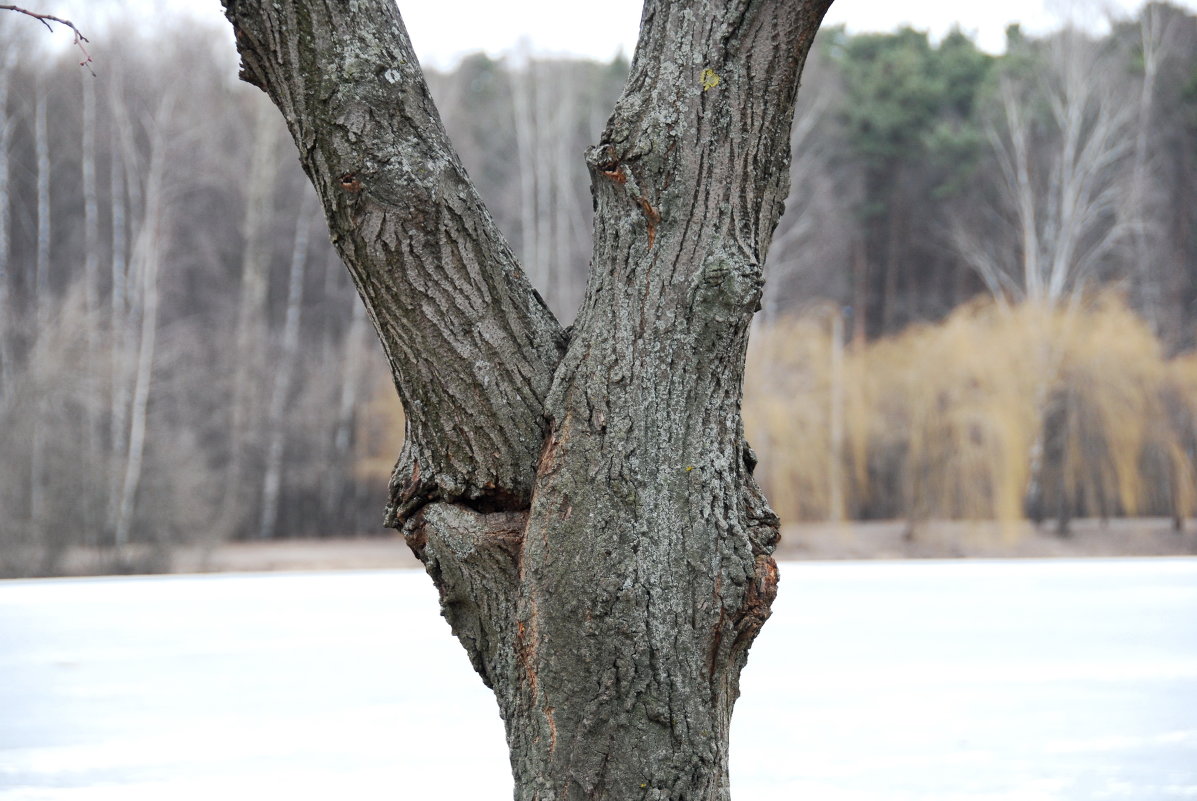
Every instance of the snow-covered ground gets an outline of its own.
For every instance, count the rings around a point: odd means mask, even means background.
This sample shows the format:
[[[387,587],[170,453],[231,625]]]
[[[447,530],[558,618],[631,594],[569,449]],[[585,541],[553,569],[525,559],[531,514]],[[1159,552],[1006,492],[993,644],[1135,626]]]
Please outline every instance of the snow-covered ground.
[[[437,612],[434,590],[422,572],[366,572],[0,582],[0,800],[284,799],[460,799],[506,801],[512,794],[497,709]],[[749,662],[733,731],[734,797],[770,801],[1080,801],[1197,798],[1197,559],[1012,562],[819,563],[783,565],[782,594]]]

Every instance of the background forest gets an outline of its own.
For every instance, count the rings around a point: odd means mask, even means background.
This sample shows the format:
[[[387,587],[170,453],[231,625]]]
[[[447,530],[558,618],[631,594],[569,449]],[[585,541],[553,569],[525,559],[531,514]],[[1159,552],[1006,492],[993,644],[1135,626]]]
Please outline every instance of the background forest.
[[[792,194],[767,259],[768,288],[751,348],[744,416],[769,496],[786,520],[981,518],[1166,515],[1181,523],[1197,506],[1197,17],[1168,4],[1152,4],[1099,39],[1073,30],[1033,39],[1011,27],[1005,54],[990,56],[959,32],[934,43],[917,30],[855,35],[825,28],[807,66],[793,137]],[[69,53],[45,55],[32,22],[2,15],[0,25],[0,575],[53,574],[72,545],[102,548],[111,569],[152,569],[179,543],[379,533],[386,483],[402,437],[402,420],[379,348],[277,114],[261,92],[236,81],[236,60],[225,30],[92,31],[95,78]],[[582,298],[590,250],[591,195],[581,153],[596,140],[624,80],[628,64],[476,56],[428,78],[453,141],[536,287],[565,322]]]

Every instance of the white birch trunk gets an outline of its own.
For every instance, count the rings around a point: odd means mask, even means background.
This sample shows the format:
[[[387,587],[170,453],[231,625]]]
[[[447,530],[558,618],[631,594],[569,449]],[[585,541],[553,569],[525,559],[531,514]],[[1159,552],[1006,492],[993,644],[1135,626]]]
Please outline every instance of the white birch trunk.
[[[83,274],[86,309],[90,321],[98,320],[99,298],[99,224],[98,193],[96,175],[96,132],[97,120],[94,76],[82,70],[82,114],[81,171],[84,219],[84,249]],[[98,344],[98,333],[93,325],[89,325],[88,335],[92,353]]]
[[[843,465],[845,434],[844,416],[845,396],[844,355],[844,335],[842,313],[837,307],[832,313],[831,324],[831,364],[830,375],[831,381],[830,404],[830,442],[831,452],[829,462],[830,507],[829,517],[832,522],[841,522],[845,516],[843,485]]]
[[[1154,124],[1154,99],[1160,67],[1167,54],[1169,32],[1165,27],[1165,16],[1157,6],[1148,5],[1141,11],[1140,18],[1143,76],[1139,89],[1138,106],[1135,122],[1136,131],[1129,202],[1122,204],[1121,211],[1132,232],[1133,254],[1140,309],[1158,337],[1161,331],[1162,299],[1160,280],[1152,245],[1161,239],[1152,206],[1154,198],[1150,197],[1152,173],[1150,142]]]
[[[119,147],[111,152],[110,173],[110,218],[112,233],[111,276],[109,334],[110,338],[109,391],[109,424],[108,511],[109,530],[114,530],[119,509],[121,482],[127,451],[127,437],[129,389],[125,377],[128,348],[126,315],[128,309],[127,284],[127,219],[123,161]]]
[[[138,234],[134,252],[134,272],[139,282],[140,330],[138,340],[136,368],[131,401],[126,460],[115,527],[114,539],[118,552],[129,542],[134,524],[138,491],[142,479],[146,440],[148,413],[156,347],[159,294],[158,281],[161,254],[162,216],[165,199],[163,189],[166,156],[161,128],[162,119],[156,119],[145,192],[145,217]]]
[[[261,353],[269,275],[269,237],[266,229],[272,216],[271,206],[277,163],[277,124],[271,108],[265,103],[258,105],[254,128],[254,146],[249,178],[244,233],[244,247],[233,357],[235,361],[231,394],[230,462],[226,473],[221,528],[237,534],[245,524],[245,508],[249,497],[244,486],[249,442],[262,413],[260,385],[264,364]]]
[[[368,321],[365,307],[355,296],[352,300],[349,326],[341,345],[343,354],[340,360],[340,385],[330,464],[346,465],[349,452],[352,445],[355,416],[364,369],[362,356],[362,342],[367,335]],[[345,481],[328,480],[326,484],[325,507],[330,513],[336,513],[336,504],[344,499]]]
[[[95,78],[90,72],[81,70],[82,92],[81,186],[84,206],[83,273],[87,353],[89,363],[97,362],[101,353],[101,321],[99,289],[99,209],[96,173],[96,131],[97,121],[95,87]],[[94,467],[101,463],[101,406],[90,400],[85,407],[85,447],[88,455],[87,464]],[[88,531],[93,534],[98,527],[88,524]]]
[[[522,265],[533,286],[545,287],[545,279],[541,255],[541,242],[539,238],[537,196],[537,142],[532,98],[532,85],[535,80],[533,60],[529,56],[521,69],[514,69],[511,73],[515,131],[519,164],[520,196],[520,222],[522,253]]]
[[[32,305],[34,310],[34,351],[39,339],[46,334],[45,319],[49,301],[48,294],[51,224],[50,213],[50,161],[47,124],[46,95],[41,79],[35,82],[35,104],[34,137],[36,172],[36,205],[37,219],[34,288]],[[30,482],[30,520],[35,531],[39,531],[45,516],[44,462],[45,434],[39,406],[33,411],[31,427]],[[33,364],[33,372],[37,373],[37,365]]]
[[[258,533],[258,539],[270,539],[274,537],[278,516],[278,505],[281,482],[285,427],[284,419],[287,403],[292,387],[292,378],[299,348],[299,334],[313,200],[312,193],[304,191],[295,232],[289,270],[287,306],[273,386],[269,403],[267,420],[270,430],[267,448]]]
[[[530,80],[532,124],[531,133],[535,142],[535,156],[529,164],[535,175],[535,235],[539,274],[533,280],[533,285],[541,289],[552,310],[556,302],[556,274],[562,266],[554,260],[552,251],[553,191],[553,173],[551,167],[553,148],[550,138],[555,131],[551,111],[548,107],[548,90],[541,74],[543,67],[531,61],[528,67]]]
[[[10,389],[13,366],[9,339],[11,323],[11,313],[9,293],[10,223],[9,172],[9,160],[8,156],[12,126],[7,110],[8,96],[8,74],[11,68],[12,54],[0,60],[0,402]]]

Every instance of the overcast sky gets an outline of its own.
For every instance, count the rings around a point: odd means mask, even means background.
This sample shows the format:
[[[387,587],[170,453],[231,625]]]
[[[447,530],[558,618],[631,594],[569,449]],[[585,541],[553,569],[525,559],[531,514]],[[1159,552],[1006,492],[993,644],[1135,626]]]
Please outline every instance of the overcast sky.
[[[580,54],[608,60],[622,48],[629,57],[634,48],[642,0],[603,0],[601,18],[596,20],[592,4],[563,0],[509,0],[500,3],[487,0],[418,0],[399,3],[419,56],[428,62],[443,67],[464,53],[482,48],[497,56],[527,38],[533,52]],[[976,35],[980,46],[995,52],[1004,46],[1004,31],[1009,24],[1019,22],[1030,32],[1040,32],[1059,26],[1066,16],[1098,23],[1109,13],[1132,13],[1143,4],[1140,0],[1115,0],[1092,2],[1070,2],[1066,0],[1004,0],[997,2],[958,0],[919,0],[905,3],[892,0],[835,0],[825,24],[844,24],[852,31],[892,31],[905,24],[940,36],[956,25]],[[1197,0],[1186,0],[1178,4],[1197,9]]]
[[[635,43],[642,0],[603,0],[601,20],[595,20],[594,5],[566,0],[509,0],[500,3],[489,0],[411,0],[399,3],[421,60],[439,66],[449,66],[464,53],[482,49],[499,56],[525,39],[533,52],[573,54],[608,60],[622,49],[630,57]],[[938,38],[956,25],[977,36],[980,46],[995,52],[1004,47],[1004,31],[1010,23],[1020,22],[1029,32],[1039,33],[1058,26],[1067,18],[1098,25],[1110,14],[1133,14],[1142,4],[1141,0],[1003,0],[999,2],[973,2],[957,0],[919,0],[913,3],[890,0],[835,0],[827,18],[827,24],[845,24],[852,31],[892,31],[905,24],[928,31]],[[1178,4],[1197,11],[1197,0],[1184,0]]]
[[[629,57],[634,49],[642,0],[605,0],[598,6],[576,0],[398,0],[418,55],[425,65],[449,69],[465,54],[482,49],[497,57],[524,46],[535,55],[573,55],[608,60],[622,50]],[[997,2],[958,0],[919,0],[913,3],[890,0],[835,0],[827,18],[827,24],[845,24],[852,31],[892,31],[904,23],[942,37],[954,24],[975,35],[981,46],[996,53],[1003,45],[1006,26],[1017,21],[1029,32],[1040,33],[1060,25],[1062,19],[1071,18],[1097,25],[1109,14],[1133,14],[1142,4],[1142,0],[1004,0]],[[25,7],[70,17],[86,31],[101,24],[88,25],[89,20],[115,13],[128,19],[137,7],[135,18],[150,26],[155,15],[169,9],[180,10],[216,26],[223,23],[219,0],[26,0]],[[1178,5],[1197,11],[1197,0],[1171,0]]]

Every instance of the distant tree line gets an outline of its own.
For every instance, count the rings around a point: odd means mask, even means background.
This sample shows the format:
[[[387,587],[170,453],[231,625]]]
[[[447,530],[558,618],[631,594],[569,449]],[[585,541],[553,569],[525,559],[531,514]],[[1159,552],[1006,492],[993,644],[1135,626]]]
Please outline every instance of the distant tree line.
[[[183,543],[379,532],[382,498],[402,423],[378,348],[279,119],[262,94],[236,81],[235,56],[224,30],[89,31],[97,78],[79,68],[75,54],[44,55],[23,22],[0,19],[0,574],[54,573],[70,546],[94,546],[119,569]],[[1172,5],[1152,4],[1099,39],[1072,30],[1034,39],[1011,28],[1005,55],[988,55],[958,31],[935,43],[918,31],[858,35],[827,28],[812,53],[793,134],[792,194],[771,249],[761,327],[775,327],[800,310],[835,308],[843,338],[861,344],[946,315],[983,292],[999,302],[1076,303],[1098,286],[1116,285],[1169,354],[1193,346],[1197,313],[1197,18]],[[535,286],[567,322],[583,295],[591,235],[589,181],[581,155],[599,133],[629,66],[515,56],[502,60],[472,55],[451,72],[427,76],[455,145]]]
[[[28,30],[0,17],[0,445],[0,573],[54,573],[69,545],[88,545],[107,551],[105,569],[144,569],[161,560],[174,544],[377,531],[382,494],[376,477],[356,469],[371,456],[361,415],[379,393],[378,348],[347,276],[332,252],[324,223],[277,114],[259,94],[237,83],[232,48],[217,31],[156,30],[152,38],[124,29],[93,36],[96,77],[79,68],[73,53],[48,59]]]
[[[915,322],[937,320],[982,291],[1004,300],[1070,301],[1100,284],[1117,284],[1172,352],[1192,345],[1197,329],[1197,19],[1175,6],[1153,3],[1100,39],[1070,29],[1044,38],[1029,38],[1012,26],[1004,56],[987,55],[957,31],[933,45],[921,31],[857,35],[834,29],[823,31],[823,46],[807,75],[803,119],[795,133],[793,213],[783,220],[770,262],[775,280],[770,301],[783,309],[831,298],[851,311],[854,337],[861,339],[894,333]]]

